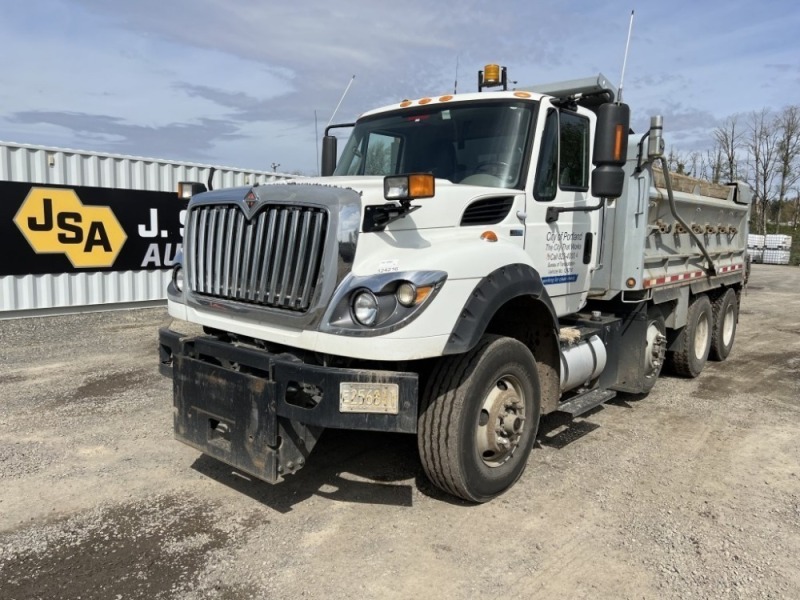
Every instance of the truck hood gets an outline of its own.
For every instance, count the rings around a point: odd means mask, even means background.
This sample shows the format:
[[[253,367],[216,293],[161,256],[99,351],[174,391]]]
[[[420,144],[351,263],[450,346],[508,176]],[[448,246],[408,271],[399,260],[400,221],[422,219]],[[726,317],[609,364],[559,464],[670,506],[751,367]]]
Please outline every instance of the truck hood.
[[[359,196],[360,214],[356,225],[356,215],[348,214],[349,225],[360,232],[362,226],[365,207],[386,204],[382,176],[362,176],[355,177],[298,178],[293,180],[273,182],[259,186],[221,189],[197,195],[192,199],[192,204],[236,203],[243,204],[248,202],[288,204],[292,203],[309,204],[324,204],[331,207],[342,206],[342,197],[352,198],[353,192]],[[419,209],[408,215],[391,223],[386,227],[386,231],[456,227],[460,224],[465,210],[476,201],[494,198],[515,198],[525,196],[522,190],[459,184],[442,179],[436,179],[435,197],[413,201],[411,205],[419,205]]]

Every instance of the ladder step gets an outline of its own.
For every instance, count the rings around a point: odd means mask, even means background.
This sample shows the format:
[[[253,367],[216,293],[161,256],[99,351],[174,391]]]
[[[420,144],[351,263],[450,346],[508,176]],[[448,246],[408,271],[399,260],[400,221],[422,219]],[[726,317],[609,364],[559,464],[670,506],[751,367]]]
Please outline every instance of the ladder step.
[[[571,399],[562,403],[558,406],[558,411],[572,415],[574,417],[581,415],[615,397],[617,392],[610,390],[602,390],[596,389]]]

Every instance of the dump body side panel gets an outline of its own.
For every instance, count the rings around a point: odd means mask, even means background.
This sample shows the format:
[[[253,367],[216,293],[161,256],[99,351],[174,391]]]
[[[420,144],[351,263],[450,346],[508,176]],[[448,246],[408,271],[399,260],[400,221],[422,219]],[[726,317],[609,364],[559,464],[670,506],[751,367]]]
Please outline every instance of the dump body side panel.
[[[673,184],[673,196],[677,214],[696,235],[714,262],[714,272],[709,271],[709,266],[699,246],[688,229],[676,219],[671,208],[663,176],[659,170],[647,167],[638,171],[637,144],[631,139],[629,158],[625,171],[629,173],[622,196],[618,200],[608,202],[604,212],[601,265],[594,275],[591,295],[598,299],[610,300],[621,294],[638,294],[638,299],[644,299],[643,292],[668,286],[683,285],[717,275],[744,274],[749,205],[739,184],[717,185],[687,177],[678,177]]]

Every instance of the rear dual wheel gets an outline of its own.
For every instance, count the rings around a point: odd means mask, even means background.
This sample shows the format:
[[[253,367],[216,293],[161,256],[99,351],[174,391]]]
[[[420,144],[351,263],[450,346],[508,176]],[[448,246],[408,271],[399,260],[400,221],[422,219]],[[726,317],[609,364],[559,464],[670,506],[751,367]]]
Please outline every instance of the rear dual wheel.
[[[667,355],[673,371],[679,375],[693,378],[698,376],[702,371],[707,361],[711,347],[712,333],[714,320],[711,302],[704,293],[695,297],[688,309],[687,323],[678,340],[677,346]]]
[[[665,360],[666,344],[666,334],[665,319],[657,310],[651,309],[648,319],[648,324],[645,333],[641,393],[648,393],[654,386],[661,372]]]
[[[736,292],[732,289],[728,289],[715,300],[712,306],[713,320],[713,326],[710,353],[711,360],[723,361],[728,357],[733,347],[738,319],[739,304]]]

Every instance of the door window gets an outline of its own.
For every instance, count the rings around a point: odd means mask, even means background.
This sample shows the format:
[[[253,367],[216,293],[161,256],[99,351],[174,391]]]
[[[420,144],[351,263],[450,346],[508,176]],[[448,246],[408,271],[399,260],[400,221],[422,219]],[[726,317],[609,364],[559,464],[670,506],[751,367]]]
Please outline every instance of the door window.
[[[565,111],[559,112],[551,108],[547,115],[540,149],[534,193],[535,200],[546,203],[554,199],[558,189],[573,191],[587,191],[589,178],[589,120],[577,114]]]
[[[574,113],[562,112],[560,122],[559,184],[562,189],[588,191],[589,133],[589,120]]]

